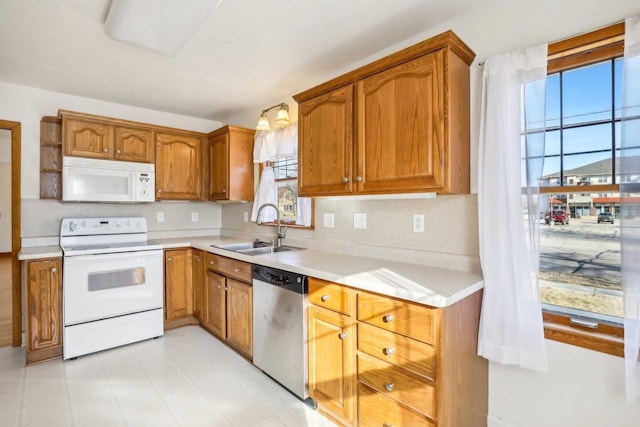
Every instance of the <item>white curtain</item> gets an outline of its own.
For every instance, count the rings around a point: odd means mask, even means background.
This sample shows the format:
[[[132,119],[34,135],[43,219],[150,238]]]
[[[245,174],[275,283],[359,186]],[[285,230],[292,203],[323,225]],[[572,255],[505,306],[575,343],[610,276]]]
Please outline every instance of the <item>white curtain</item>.
[[[545,89],[547,57],[547,45],[495,56],[485,61],[483,77],[479,157],[478,197],[480,254],[485,286],[479,331],[478,354],[490,360],[503,364],[511,364],[539,371],[547,371],[547,363],[538,280],[539,250],[539,215],[538,184],[541,174],[544,148]]]
[[[639,398],[640,369],[638,359],[640,351],[640,16],[626,19],[625,26],[625,44],[623,68],[621,126],[621,162],[620,167],[621,199],[621,221],[620,219],[622,261],[621,265],[624,302],[624,335],[626,386],[627,400],[633,401]]]
[[[298,157],[298,123],[294,122],[288,126],[268,131],[257,131],[254,140],[254,163],[272,162],[283,158]],[[257,212],[260,206],[265,203],[272,203],[278,206],[278,188],[273,169],[269,167],[264,167],[256,193],[252,211],[252,221],[257,221]],[[296,225],[311,226],[311,199],[297,197],[297,212]],[[276,221],[276,214],[274,209],[264,209],[261,215],[264,222]]]

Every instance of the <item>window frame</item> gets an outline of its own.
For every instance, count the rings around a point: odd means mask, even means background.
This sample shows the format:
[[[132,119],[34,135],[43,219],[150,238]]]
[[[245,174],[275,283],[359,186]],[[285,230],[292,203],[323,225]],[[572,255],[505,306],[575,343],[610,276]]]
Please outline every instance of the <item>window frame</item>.
[[[624,45],[625,23],[621,22],[604,28],[549,44],[547,75],[623,56],[624,52]],[[620,357],[624,357],[624,327],[603,322],[596,322],[596,326],[575,323],[575,317],[566,314],[544,309],[542,311],[545,338]],[[551,186],[540,187],[540,194],[563,193],[577,193],[584,192],[584,186],[576,185],[563,185]],[[602,192],[607,193],[621,191],[618,184],[593,184],[589,186],[590,193]]]

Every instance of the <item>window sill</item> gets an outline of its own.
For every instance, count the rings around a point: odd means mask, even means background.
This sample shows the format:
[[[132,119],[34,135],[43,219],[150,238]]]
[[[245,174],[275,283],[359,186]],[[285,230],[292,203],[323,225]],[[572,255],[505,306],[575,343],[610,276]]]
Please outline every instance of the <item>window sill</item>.
[[[572,324],[569,317],[553,313],[543,312],[544,332],[545,338],[620,357],[624,357],[624,332],[623,327],[599,323],[597,330]]]

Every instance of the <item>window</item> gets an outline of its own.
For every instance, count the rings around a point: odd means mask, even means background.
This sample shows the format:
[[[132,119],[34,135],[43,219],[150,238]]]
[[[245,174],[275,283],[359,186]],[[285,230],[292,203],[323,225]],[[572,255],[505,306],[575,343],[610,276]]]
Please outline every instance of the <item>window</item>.
[[[289,226],[296,227],[314,228],[314,217],[313,213],[314,207],[314,203],[311,199],[311,225],[307,227],[296,223],[300,213],[298,208],[298,157],[286,157],[271,162],[278,191],[278,203],[281,221]]]
[[[540,294],[544,311],[546,337],[622,356],[622,326],[623,307],[620,266],[619,197],[618,175],[620,156],[619,140],[624,23],[549,45],[544,165],[541,181],[541,210],[546,213],[540,227]],[[557,209],[567,215],[555,215]]]

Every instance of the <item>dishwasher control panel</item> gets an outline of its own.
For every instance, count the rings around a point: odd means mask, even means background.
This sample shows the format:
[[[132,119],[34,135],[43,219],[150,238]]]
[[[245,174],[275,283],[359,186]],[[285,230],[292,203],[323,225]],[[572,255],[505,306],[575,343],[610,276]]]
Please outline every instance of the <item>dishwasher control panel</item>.
[[[289,290],[297,293],[306,294],[308,293],[308,285],[306,276],[269,267],[258,265],[253,265],[252,270],[252,276],[254,281],[259,281]]]

